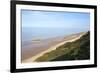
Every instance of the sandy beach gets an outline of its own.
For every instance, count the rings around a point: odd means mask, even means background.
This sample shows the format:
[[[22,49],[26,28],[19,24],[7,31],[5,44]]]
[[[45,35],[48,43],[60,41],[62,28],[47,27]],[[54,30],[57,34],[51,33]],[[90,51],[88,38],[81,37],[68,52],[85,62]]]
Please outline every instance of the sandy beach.
[[[85,34],[85,32],[81,32],[83,33],[71,34],[73,35],[59,37],[42,40],[35,41],[37,40],[33,41],[35,40],[33,40],[26,43],[22,44],[22,63],[26,63],[35,62],[36,59],[41,56],[48,52],[52,52],[51,51],[56,49],[58,47],[68,42],[72,42],[79,39],[79,38]]]

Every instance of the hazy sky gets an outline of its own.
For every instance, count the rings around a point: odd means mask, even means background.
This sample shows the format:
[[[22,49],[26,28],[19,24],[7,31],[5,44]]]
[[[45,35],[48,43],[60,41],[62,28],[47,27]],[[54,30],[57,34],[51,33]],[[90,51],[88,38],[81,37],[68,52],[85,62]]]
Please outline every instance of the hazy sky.
[[[33,27],[34,28],[38,27],[41,28],[39,27],[43,28],[41,27],[45,28],[43,27],[52,28],[75,28],[79,29],[77,28],[82,29],[80,28],[84,29],[87,29],[88,31],[90,24],[90,14],[88,13],[84,13],[80,12],[82,13],[76,12],[57,12],[43,11],[33,11],[29,10],[31,11],[27,10],[22,10],[22,27]]]

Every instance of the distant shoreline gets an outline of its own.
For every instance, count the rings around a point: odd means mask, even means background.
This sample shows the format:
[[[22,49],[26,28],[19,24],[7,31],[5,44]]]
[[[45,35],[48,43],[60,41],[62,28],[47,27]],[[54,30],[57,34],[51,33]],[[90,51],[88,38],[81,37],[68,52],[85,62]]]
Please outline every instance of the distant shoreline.
[[[37,54],[36,55],[24,60],[22,60],[22,63],[25,63],[36,62],[35,60],[41,56],[48,52],[52,52],[51,51],[56,49],[58,47],[68,42],[72,42],[76,40],[77,40],[87,32],[83,32],[79,34],[74,34],[69,37],[69,39],[65,38],[67,37],[62,37],[63,39],[61,40],[64,40],[60,42],[55,45],[52,46],[48,48],[48,49],[41,52]]]

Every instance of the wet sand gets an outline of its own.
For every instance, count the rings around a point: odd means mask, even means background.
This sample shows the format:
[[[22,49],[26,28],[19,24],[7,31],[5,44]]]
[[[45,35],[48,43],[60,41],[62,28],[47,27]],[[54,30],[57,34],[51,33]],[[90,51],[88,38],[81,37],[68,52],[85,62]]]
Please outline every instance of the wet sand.
[[[68,36],[64,36],[58,37],[47,39],[41,40],[43,39],[39,40],[33,40],[22,43],[22,63],[24,63],[35,62],[35,58],[36,59],[46,53],[56,49],[58,47],[68,42],[72,42],[78,39],[83,35],[85,34],[85,32],[83,33],[73,34]]]

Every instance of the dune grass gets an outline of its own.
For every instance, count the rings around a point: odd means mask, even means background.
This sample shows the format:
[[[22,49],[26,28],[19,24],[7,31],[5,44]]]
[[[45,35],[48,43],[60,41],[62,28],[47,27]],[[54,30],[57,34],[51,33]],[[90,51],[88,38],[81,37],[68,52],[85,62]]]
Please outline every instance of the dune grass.
[[[79,39],[73,42],[68,42],[63,45],[58,47],[59,48],[55,48],[57,49],[50,52],[46,53],[42,56],[36,59],[35,61],[39,62],[52,61],[58,61],[73,60],[81,60],[90,59],[90,32],[88,32]]]

